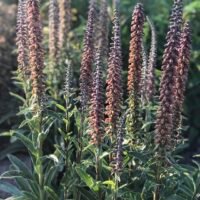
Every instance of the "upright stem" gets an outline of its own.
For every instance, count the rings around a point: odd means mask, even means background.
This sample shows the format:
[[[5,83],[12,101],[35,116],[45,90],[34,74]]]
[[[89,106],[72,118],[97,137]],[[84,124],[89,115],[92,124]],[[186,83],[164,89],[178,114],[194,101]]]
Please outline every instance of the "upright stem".
[[[68,122],[70,121],[69,112],[68,108],[70,103],[70,97],[68,93],[65,98],[66,98],[65,104],[66,102],[66,118]],[[65,147],[64,146],[65,150],[65,155],[66,153],[65,162],[65,173],[67,173],[68,167],[68,152],[66,148],[67,148],[68,142],[69,141],[64,141]],[[67,200],[68,194],[67,188],[65,183],[64,190],[64,200]],[[66,123],[66,133],[68,133],[69,129],[68,123]]]
[[[117,200],[118,196],[119,180],[118,182],[118,179],[119,175],[116,171],[114,175],[115,181],[115,188],[113,194],[113,199],[111,200]]]
[[[162,152],[159,152],[160,154],[161,155],[156,158],[157,159],[156,170],[156,181],[157,187],[156,185],[155,193],[153,199],[154,200],[160,200],[160,189],[161,181],[160,177],[161,173],[161,168],[163,164]]]
[[[80,163],[81,162],[82,152],[83,144],[82,143],[82,139],[84,128],[84,119],[85,121],[84,113],[83,112],[85,111],[82,111],[81,116],[81,125],[80,130],[78,134],[78,140],[79,148],[77,154],[77,163]]]
[[[101,173],[101,165],[100,161],[101,147],[99,144],[97,147],[96,157],[95,155],[96,159],[96,181],[100,181],[101,179],[100,175]],[[103,199],[102,198],[102,192],[100,188],[98,194],[99,200]]]
[[[78,150],[76,154],[76,160],[77,164],[80,164],[82,155],[82,147],[83,149],[82,139],[84,127],[84,118],[85,120],[84,116],[84,112],[83,114],[84,111],[82,111],[81,114],[80,130],[78,134],[78,140],[77,138],[78,142],[79,147],[78,145]],[[75,200],[80,200],[81,196],[80,192],[78,191],[80,190],[78,190],[75,196]]]
[[[153,200],[159,200],[160,198],[160,173],[159,166],[157,166],[156,179],[157,186],[156,187],[155,194]]]
[[[44,198],[43,185],[44,187],[43,183],[44,182],[43,167],[42,161],[43,151],[43,137],[42,139],[40,135],[38,135],[39,139],[39,144],[37,150],[38,151],[37,154],[38,156],[36,162],[39,168],[38,172],[39,186],[40,200],[45,200]],[[43,119],[42,111],[39,117],[39,134],[41,134],[42,130],[42,117]]]

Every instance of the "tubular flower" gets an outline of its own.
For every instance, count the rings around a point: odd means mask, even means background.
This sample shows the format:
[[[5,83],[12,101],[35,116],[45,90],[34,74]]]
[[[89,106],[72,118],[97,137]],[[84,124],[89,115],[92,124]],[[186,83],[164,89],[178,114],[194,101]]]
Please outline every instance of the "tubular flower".
[[[59,36],[58,34],[59,40],[59,47],[60,51],[62,51],[64,47],[65,48],[67,36],[70,30],[71,26],[71,0],[60,0],[58,1],[59,5],[59,21],[60,19],[59,28]]]
[[[19,72],[22,73],[23,76],[29,75],[30,73],[28,66],[29,66],[28,59],[28,55],[27,32],[27,20],[26,22],[27,16],[25,15],[27,15],[25,6],[25,1],[23,0],[19,0],[18,6],[17,23],[17,28],[16,26],[17,32],[17,36],[16,41],[18,49],[18,58],[17,56]]]
[[[92,66],[93,60],[94,54],[93,56],[94,50],[94,30],[95,10],[95,2],[96,1],[92,0],[90,2],[88,17],[87,25],[84,38],[84,43],[82,59],[81,63],[80,76],[80,80],[81,100],[81,105],[83,110],[85,110],[87,106],[91,95],[92,83]]]
[[[49,53],[50,59],[55,65],[58,61],[58,41],[59,23],[59,11],[58,4],[57,0],[50,0],[49,7]]]
[[[106,117],[105,121],[107,125],[107,130],[106,130],[108,134],[112,135],[116,134],[117,123],[119,116],[121,112],[122,98],[122,64],[121,45],[120,32],[119,15],[117,10],[114,11],[113,33],[113,42],[111,45],[109,57],[108,62],[107,78],[106,83],[107,84],[106,91],[106,109],[105,113]]]
[[[104,112],[104,107],[103,88],[103,81],[102,70],[101,55],[101,51],[102,50],[98,49],[95,57],[96,63],[96,70],[94,74],[93,82],[93,86],[92,90],[90,106],[89,120],[90,128],[89,134],[91,135],[91,143],[92,143],[99,146],[101,143],[102,138],[103,134],[103,130]]]
[[[44,79],[43,68],[44,70],[44,53],[42,45],[42,38],[43,40],[41,22],[39,10],[39,4],[38,0],[28,0],[27,3],[27,13],[28,33],[29,54],[29,56],[31,71],[32,91],[32,95],[40,106],[44,97],[45,90]]]
[[[184,98],[184,93],[185,91],[188,74],[190,58],[191,44],[191,40],[190,27],[188,22],[186,22],[183,29],[180,40],[180,45],[178,51],[178,60],[177,65],[175,69],[175,85],[174,89],[175,101],[175,112],[173,122],[174,120],[174,130],[177,131],[179,131],[177,129],[181,127],[181,112],[183,104]]]
[[[127,127],[129,132],[133,132],[136,130],[134,130],[138,120],[138,109],[140,93],[141,79],[142,74],[141,73],[143,63],[142,52],[142,47],[143,27],[145,18],[144,16],[143,5],[139,3],[135,6],[132,17],[131,30],[130,50],[129,57],[129,61],[128,82],[129,102],[129,108],[132,110],[127,118],[127,123],[130,127]]]
[[[155,91],[155,74],[156,56],[157,51],[156,46],[157,46],[156,33],[155,28],[153,24],[149,18],[147,16],[147,20],[151,28],[151,47],[149,56],[148,61],[147,72],[146,89],[146,93],[147,101],[150,102],[153,98]]]
[[[160,102],[160,106],[158,110],[156,122],[156,129],[155,142],[161,147],[165,147],[163,148],[168,149],[171,147],[172,143],[173,124],[174,104],[173,86],[174,82],[174,66],[176,66],[177,65],[178,47],[177,43],[179,43],[179,33],[180,27],[178,21],[182,21],[178,18],[182,17],[176,13],[180,13],[180,9],[182,8],[181,1],[175,0],[174,5],[171,16],[169,30],[167,34],[167,42],[164,53],[162,65],[163,73],[160,85],[160,96],[159,98]]]

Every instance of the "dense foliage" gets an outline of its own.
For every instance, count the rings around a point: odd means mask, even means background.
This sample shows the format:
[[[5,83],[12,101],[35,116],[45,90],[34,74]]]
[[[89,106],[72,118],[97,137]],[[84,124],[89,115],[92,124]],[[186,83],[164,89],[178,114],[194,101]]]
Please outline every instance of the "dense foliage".
[[[185,159],[180,156],[180,152],[184,152],[188,141],[183,138],[183,130],[188,130],[184,124],[186,120],[183,114],[183,106],[191,56],[193,69],[198,71],[193,75],[189,73],[189,78],[196,79],[189,87],[195,89],[199,83],[196,77],[199,73],[195,55],[195,48],[191,53],[191,34],[190,23],[186,19],[190,19],[193,24],[194,8],[198,7],[198,3],[194,1],[184,7],[182,0],[174,0],[169,20],[167,18],[170,7],[165,1],[149,1],[149,7],[140,3],[135,4],[127,0],[121,2],[116,0],[111,3],[104,0],[90,0],[89,5],[84,1],[77,2],[68,0],[51,0],[41,3],[37,0],[19,0],[18,5],[16,40],[18,52],[18,68],[13,77],[15,84],[21,92],[11,94],[20,101],[17,124],[9,132],[3,132],[0,136],[8,136],[16,143],[24,144],[31,159],[31,168],[14,155],[7,155],[12,165],[9,170],[1,175],[0,189],[11,194],[13,199],[42,200],[48,199],[57,200],[74,199],[78,200],[91,199],[102,199],[180,200],[194,200],[200,197],[200,167],[197,154],[189,165],[183,164]],[[81,17],[80,6],[87,7],[88,6],[87,22]],[[10,185],[5,179],[14,179],[16,184]],[[155,10],[154,16],[146,16],[151,10]],[[161,73],[156,67],[161,65]],[[187,132],[193,132],[195,128],[191,126],[192,130]]]

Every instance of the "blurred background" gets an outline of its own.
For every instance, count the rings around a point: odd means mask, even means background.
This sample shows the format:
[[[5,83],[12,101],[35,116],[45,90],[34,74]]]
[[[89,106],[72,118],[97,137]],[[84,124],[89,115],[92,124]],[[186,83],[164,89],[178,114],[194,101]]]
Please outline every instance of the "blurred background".
[[[17,0],[0,0],[0,133],[8,131],[16,127],[18,118],[16,114],[18,111],[19,102],[15,98],[10,95],[10,92],[14,92],[21,93],[14,84],[12,78],[12,73],[17,67],[16,57],[15,32],[17,5]],[[184,153],[185,159],[190,159],[193,154],[200,154],[200,0],[184,0],[184,20],[190,20],[192,29],[192,42],[193,46],[189,76],[184,107],[184,123],[187,125],[184,131],[184,137],[189,139],[189,147]],[[145,0],[141,1],[131,0],[121,0],[121,17],[122,39],[123,59],[124,63],[123,68],[126,75],[129,47],[131,14],[134,7],[137,2],[142,2],[144,5],[146,14],[151,18],[156,28],[157,33],[158,47],[157,74],[160,75],[161,60],[164,47],[165,39],[172,0]],[[74,68],[78,72],[80,65],[81,50],[84,30],[86,24],[88,1],[86,0],[72,0],[72,9],[73,17],[72,28],[70,33],[71,37],[75,38],[75,42],[77,46],[76,54],[77,64]],[[47,19],[48,15],[48,0],[41,0],[41,8],[45,38],[44,45],[47,51],[46,43],[48,39],[48,23]],[[150,39],[150,31],[147,25],[144,34],[147,50],[149,49]],[[5,136],[1,136],[0,143],[0,151],[10,142],[10,138]],[[109,7],[110,16],[113,7]],[[76,79],[78,79],[78,74],[75,73]],[[110,0],[109,5],[112,5],[112,1]]]

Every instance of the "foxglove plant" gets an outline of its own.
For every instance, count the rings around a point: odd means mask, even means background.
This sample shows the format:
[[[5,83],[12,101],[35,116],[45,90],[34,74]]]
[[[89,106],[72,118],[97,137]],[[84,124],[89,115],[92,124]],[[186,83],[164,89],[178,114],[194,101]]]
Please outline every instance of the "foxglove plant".
[[[175,73],[174,72],[174,68],[177,64],[178,48],[180,32],[180,23],[178,23],[182,21],[182,15],[179,13],[182,13],[182,1],[175,0],[170,20],[169,30],[166,37],[167,43],[164,52],[162,66],[163,73],[160,85],[160,96],[159,98],[160,102],[160,106],[157,113],[156,125],[155,130],[156,128],[155,143],[163,150],[168,150],[172,145],[173,122],[174,106],[174,96],[173,91],[174,77]]]
[[[81,102],[82,110],[85,110],[89,102],[90,96],[91,96],[92,82],[92,67],[94,56],[94,24],[96,15],[95,4],[95,0],[91,0],[90,3],[88,15],[88,19],[85,33],[84,40],[84,44],[81,64],[80,75],[80,84],[81,98]]]
[[[117,9],[116,8],[114,12],[113,29],[113,41],[110,48],[110,52],[108,62],[107,78],[106,83],[107,84],[106,89],[106,106],[105,113],[106,117],[105,121],[107,125],[106,128],[107,133],[112,136],[116,134],[116,130],[119,117],[121,113],[122,97],[122,63],[121,44],[120,31],[119,14]]]
[[[130,45],[129,50],[130,48],[129,59],[128,82],[128,86],[129,100],[129,108],[132,110],[127,118],[127,122],[130,126],[128,131],[131,132],[135,132],[138,119],[138,114],[139,98],[141,94],[140,90],[141,82],[141,78],[142,74],[141,74],[143,62],[142,55],[142,47],[143,27],[145,18],[144,16],[143,5],[139,2],[135,7],[132,15],[131,32],[131,36]]]
[[[178,50],[178,58],[177,65],[175,69],[175,81],[174,88],[175,104],[174,123],[174,128],[175,132],[179,133],[181,131],[177,130],[181,128],[181,114],[184,98],[184,93],[185,91],[188,74],[190,58],[191,44],[191,38],[190,27],[188,22],[187,21],[184,25],[181,35],[180,40],[180,44]]]
[[[17,56],[18,66],[19,72],[23,75],[21,76],[26,76],[30,74],[29,68],[28,51],[28,47],[27,38],[28,40],[27,33],[27,17],[25,0],[19,0],[18,6],[17,21],[17,25],[16,29],[17,33],[16,43],[18,48],[18,58]]]
[[[44,67],[44,52],[42,44],[43,39],[42,30],[41,17],[40,19],[39,0],[28,0],[26,10],[27,8],[27,13],[28,35],[29,55],[31,76],[30,77],[32,84],[32,92],[33,100],[34,114],[38,114],[33,117],[34,118],[33,123],[30,127],[32,134],[33,141],[33,145],[35,149],[36,154],[33,152],[31,152],[33,157],[34,166],[38,166],[36,172],[38,176],[39,191],[39,195],[40,199],[44,199],[44,168],[42,159],[43,155],[43,144],[45,137],[43,133],[43,109],[45,97],[45,92],[44,75],[43,71]],[[34,127],[32,131],[31,126]]]

